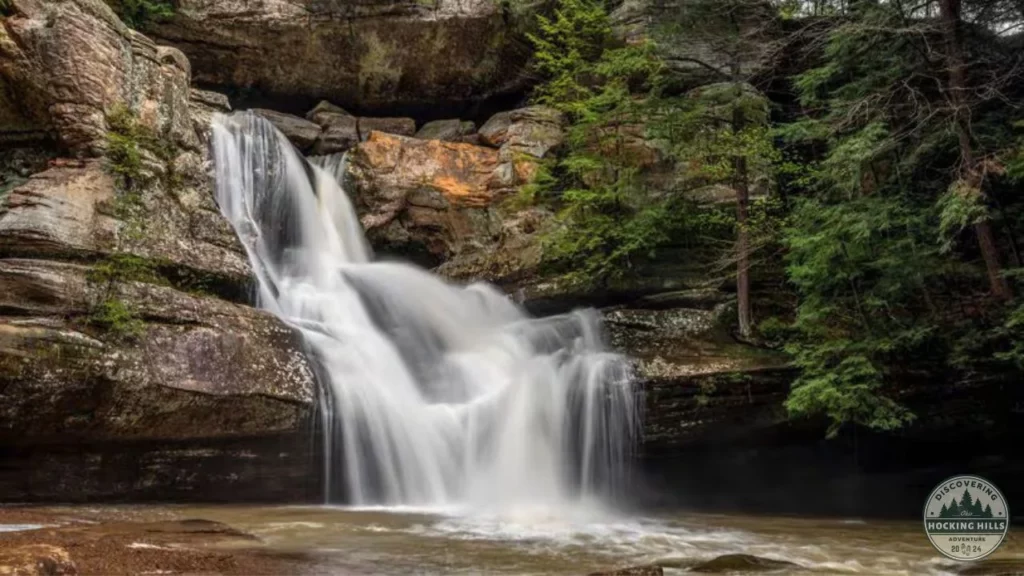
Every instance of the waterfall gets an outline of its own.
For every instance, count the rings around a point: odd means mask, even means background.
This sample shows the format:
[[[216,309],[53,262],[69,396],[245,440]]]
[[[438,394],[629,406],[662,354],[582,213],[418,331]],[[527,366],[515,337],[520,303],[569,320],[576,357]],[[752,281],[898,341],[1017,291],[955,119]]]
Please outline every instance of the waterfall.
[[[624,358],[603,349],[597,312],[583,311],[540,319],[532,318],[495,288],[481,283],[459,288],[413,265],[374,261],[355,211],[338,178],[303,158],[269,122],[247,112],[213,118],[217,202],[247,251],[260,288],[258,304],[301,332],[316,365],[323,390],[325,469],[328,499],[358,504],[496,507],[549,506],[605,494],[621,479],[636,428],[634,392]],[[343,169],[343,160],[331,157],[316,162],[338,175]]]

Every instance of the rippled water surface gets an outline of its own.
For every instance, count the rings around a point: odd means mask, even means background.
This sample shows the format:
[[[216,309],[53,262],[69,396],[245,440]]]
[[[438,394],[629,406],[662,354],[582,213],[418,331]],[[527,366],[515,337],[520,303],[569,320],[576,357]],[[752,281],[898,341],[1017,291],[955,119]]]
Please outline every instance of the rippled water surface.
[[[683,573],[694,564],[723,554],[740,553],[793,562],[801,568],[781,573],[890,575],[955,574],[961,566],[938,555],[928,543],[919,523],[683,514],[625,518],[614,514],[561,512],[556,515],[529,509],[514,516],[494,517],[428,510],[318,507],[135,507],[120,510],[135,519],[168,518],[201,518],[223,522],[259,537],[265,546],[282,551],[312,554],[318,574],[580,574],[655,562],[667,567],[666,574]],[[1024,560],[1024,547],[1012,531],[1008,540],[992,558]]]

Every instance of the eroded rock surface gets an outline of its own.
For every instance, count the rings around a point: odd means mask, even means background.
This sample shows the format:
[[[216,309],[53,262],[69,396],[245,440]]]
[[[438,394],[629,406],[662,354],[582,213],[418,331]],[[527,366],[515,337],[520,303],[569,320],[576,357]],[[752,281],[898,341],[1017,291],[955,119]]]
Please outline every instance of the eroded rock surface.
[[[0,30],[0,85],[0,141],[55,134],[64,149],[74,156],[98,156],[106,149],[107,113],[119,104],[135,109],[144,124],[184,149],[198,150],[200,143],[189,120],[190,66],[184,55],[176,49],[154,44],[150,39],[126,27],[102,0],[78,0],[63,2],[43,2],[28,0],[12,0],[10,12]]]
[[[230,108],[222,95],[191,89],[190,66],[179,50],[159,46],[123,26],[102,1],[35,2],[16,0],[0,31],[0,79],[21,105],[16,112],[56,138],[57,150],[81,159],[57,159],[0,193],[0,452],[0,493],[7,500],[169,499],[302,499],[316,471],[310,440],[315,394],[313,374],[298,336],[272,316],[247,306],[252,287],[247,257],[214,202],[205,145],[212,115]],[[137,163],[105,155],[116,118],[132,124],[119,143],[137,152]],[[0,134],[18,130],[17,125],[0,123]]]
[[[0,533],[0,576],[52,576],[144,574],[200,574],[228,576],[245,576],[317,573],[316,558],[305,554],[275,552],[264,547],[258,538],[224,523],[198,518],[184,518],[137,511],[125,513],[109,507],[102,511],[85,509],[5,508],[4,520],[36,524],[37,529]]]
[[[276,97],[325,98],[343,107],[372,115],[427,112],[438,106],[464,107],[493,95],[519,91],[525,83],[522,73],[529,55],[528,43],[515,32],[515,25],[497,0],[445,0],[353,3],[310,0],[271,0],[255,4],[234,0],[186,0],[178,4],[175,17],[147,31],[161,41],[181,48],[190,58],[198,83],[236,89],[253,89]]]

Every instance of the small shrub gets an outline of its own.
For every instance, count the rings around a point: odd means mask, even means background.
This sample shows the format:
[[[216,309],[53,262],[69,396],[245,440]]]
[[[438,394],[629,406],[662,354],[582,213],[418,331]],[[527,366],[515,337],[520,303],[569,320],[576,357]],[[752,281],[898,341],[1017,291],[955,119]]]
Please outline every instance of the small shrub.
[[[87,279],[91,282],[99,284],[121,281],[136,281],[154,284],[165,284],[166,280],[156,272],[156,268],[153,262],[144,258],[130,254],[113,254],[96,264],[88,274]]]
[[[88,318],[88,323],[102,329],[115,338],[121,340],[129,340],[136,339],[145,332],[145,324],[133,308],[121,300],[114,298],[108,298],[95,307]]]

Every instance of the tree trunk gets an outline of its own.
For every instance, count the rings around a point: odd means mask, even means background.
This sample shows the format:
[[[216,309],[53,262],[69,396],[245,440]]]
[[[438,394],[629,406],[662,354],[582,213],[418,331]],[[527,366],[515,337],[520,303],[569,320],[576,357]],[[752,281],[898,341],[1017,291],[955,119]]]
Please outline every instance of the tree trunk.
[[[984,183],[974,157],[971,139],[968,111],[966,66],[960,40],[960,0],[940,0],[941,15],[946,46],[946,60],[949,71],[948,90],[950,102],[954,110],[954,123],[958,138],[962,165],[963,177],[971,187],[984,197],[983,187]],[[975,224],[975,231],[986,268],[992,296],[1001,300],[1008,300],[1012,298],[1012,292],[1002,272],[998,251],[989,219]]]
[[[749,339],[752,334],[752,314],[750,298],[749,258],[750,250],[750,242],[748,224],[749,202],[749,190],[747,172],[746,159],[738,156],[735,160],[736,182],[735,186],[736,196],[738,232],[737,237],[737,298],[739,333],[742,338]]]

